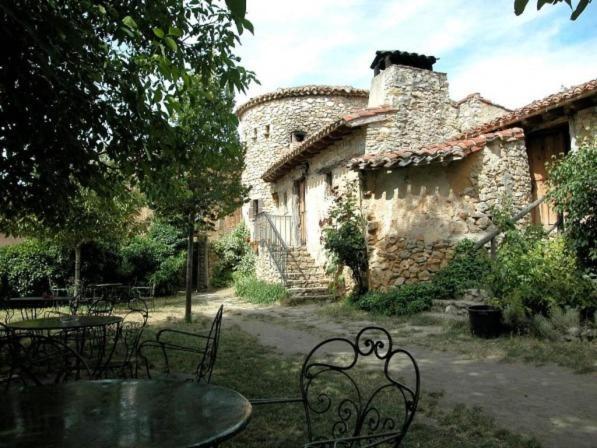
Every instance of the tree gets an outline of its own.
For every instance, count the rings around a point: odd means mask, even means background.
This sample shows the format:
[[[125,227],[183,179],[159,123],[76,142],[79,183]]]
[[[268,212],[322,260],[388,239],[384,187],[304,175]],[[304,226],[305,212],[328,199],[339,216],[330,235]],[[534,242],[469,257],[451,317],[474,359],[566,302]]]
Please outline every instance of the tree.
[[[537,0],[537,10],[540,10],[544,5],[549,4],[553,5],[564,2],[569,6],[572,11],[570,19],[575,21],[582,13],[591,2],[593,0],[579,0],[575,8],[572,5],[572,0]],[[514,0],[514,9],[516,16],[521,15],[524,11],[529,1],[530,0]]]
[[[75,294],[79,292],[81,283],[81,247],[87,242],[116,242],[121,240],[143,223],[139,219],[139,211],[142,204],[141,196],[120,184],[114,184],[112,188],[112,197],[98,196],[94,191],[81,187],[75,197],[71,199],[69,206],[58,225],[53,223],[49,225],[37,216],[31,215],[22,219],[17,223],[10,223],[6,225],[14,234],[33,237],[51,241],[62,247],[74,251],[75,257],[74,273],[75,289]]]
[[[233,112],[233,100],[231,92],[221,89],[218,83],[213,83],[207,87],[197,79],[193,79],[180,112],[176,118],[177,144],[180,151],[186,153],[186,159],[179,163],[165,167],[168,181],[159,184],[147,185],[147,190],[153,207],[160,215],[184,228],[187,240],[186,301],[185,320],[190,323],[191,317],[192,270],[193,254],[193,240],[196,230],[209,228],[214,221],[230,213],[241,205],[247,193],[241,182],[241,174],[244,167],[244,148],[240,143],[237,131],[238,120]]]
[[[245,19],[245,0],[197,0],[123,1],[63,0],[59,1],[5,0],[0,3],[0,40],[5,43],[0,61],[0,217],[11,223],[35,214],[46,226],[54,225],[59,228],[71,202],[76,201],[80,189],[93,192],[99,197],[110,198],[112,185],[121,182],[162,182],[163,168],[186,157],[177,146],[171,119],[180,108],[180,100],[192,77],[203,83],[211,83],[216,78],[220,85],[242,91],[255,76],[241,67],[233,51],[244,30],[252,31],[252,24]]]

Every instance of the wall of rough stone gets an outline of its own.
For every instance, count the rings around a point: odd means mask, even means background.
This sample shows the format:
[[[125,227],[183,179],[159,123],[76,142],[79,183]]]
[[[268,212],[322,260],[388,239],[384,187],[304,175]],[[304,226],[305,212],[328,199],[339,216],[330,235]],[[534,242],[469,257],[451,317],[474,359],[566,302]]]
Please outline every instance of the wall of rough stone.
[[[283,283],[282,278],[270,254],[265,246],[259,246],[255,264],[255,273],[258,278],[265,281],[272,283]]]
[[[571,150],[577,149],[584,144],[591,145],[597,145],[597,106],[592,107],[581,110],[574,114],[570,121]]]
[[[460,131],[465,131],[471,129],[505,114],[508,110],[498,105],[490,103],[482,98],[479,92],[468,96],[462,100],[454,103],[456,118],[458,125]]]
[[[398,65],[391,65],[372,79],[368,107],[378,106],[384,104],[398,108],[394,120],[367,125],[366,153],[374,153],[406,148],[413,149],[443,141],[459,132],[455,109],[449,97],[447,75],[439,72]]]
[[[512,197],[514,207],[519,210],[530,202],[531,184],[524,140],[510,141],[497,141],[491,143],[482,150],[461,161],[455,162],[445,167],[438,165],[402,168],[397,170],[364,172],[363,203],[369,225],[367,236],[370,260],[370,286],[375,289],[383,289],[391,286],[426,280],[448,262],[458,241],[464,238],[478,239],[491,229],[490,208],[508,194]]]
[[[365,107],[368,99],[362,96],[342,96],[340,89],[338,95],[323,96],[319,95],[309,96],[290,96],[271,100],[254,106],[244,111],[240,117],[239,131],[241,138],[247,149],[245,160],[247,164],[242,176],[243,183],[252,187],[249,197],[253,199],[262,199],[264,210],[272,210],[273,202],[269,185],[261,180],[261,176],[270,165],[289,149],[291,132],[299,130],[306,132],[308,136],[327,124],[336,120],[343,115]],[[243,209],[243,218],[249,223],[248,217],[250,204],[244,204]]]

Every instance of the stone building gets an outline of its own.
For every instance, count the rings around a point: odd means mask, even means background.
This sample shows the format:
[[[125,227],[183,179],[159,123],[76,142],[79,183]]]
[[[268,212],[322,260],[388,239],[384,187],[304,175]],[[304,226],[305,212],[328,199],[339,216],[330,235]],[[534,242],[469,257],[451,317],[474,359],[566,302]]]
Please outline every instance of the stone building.
[[[258,248],[257,276],[268,280],[284,282],[296,297],[326,297],[328,293],[323,269],[327,259],[320,240],[332,199],[332,189],[351,184],[355,186],[368,227],[367,241],[370,260],[370,287],[379,289],[425,280],[447,263],[457,242],[464,238],[479,239],[491,229],[490,208],[505,195],[511,198],[514,208],[521,209],[545,194],[545,163],[553,155],[578,147],[581,141],[597,142],[597,79],[555,94],[513,111],[493,103],[476,92],[457,102],[450,99],[446,74],[433,71],[434,57],[396,51],[377,52],[371,67],[374,71],[370,91],[348,87],[311,86],[283,89],[253,98],[238,108],[240,138],[247,146],[246,166],[242,181],[251,186],[250,201],[242,208],[242,215]],[[550,226],[557,218],[545,203],[533,211],[532,221]]]

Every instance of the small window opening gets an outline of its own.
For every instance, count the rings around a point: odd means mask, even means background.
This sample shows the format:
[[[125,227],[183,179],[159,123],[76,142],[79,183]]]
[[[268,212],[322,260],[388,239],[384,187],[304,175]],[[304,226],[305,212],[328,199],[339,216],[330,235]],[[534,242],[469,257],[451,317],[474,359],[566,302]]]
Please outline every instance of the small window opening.
[[[254,128],[253,131],[253,135],[252,137],[253,141],[257,140],[258,133],[258,129],[256,128]]]
[[[269,138],[270,134],[270,126],[268,123],[266,126],[265,124],[264,136],[265,138]]]
[[[251,220],[255,220],[257,216],[260,212],[260,201],[259,199],[255,199],[251,201],[251,203],[249,211],[249,216]]]
[[[304,141],[306,137],[306,132],[302,131],[295,131],[291,133],[291,143],[299,143]]]

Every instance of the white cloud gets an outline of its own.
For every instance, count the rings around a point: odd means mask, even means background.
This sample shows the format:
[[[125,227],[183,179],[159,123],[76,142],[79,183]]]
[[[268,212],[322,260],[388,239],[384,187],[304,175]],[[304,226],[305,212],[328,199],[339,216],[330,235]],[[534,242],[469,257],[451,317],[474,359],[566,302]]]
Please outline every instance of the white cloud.
[[[298,1],[276,0],[248,0],[248,17],[255,25],[255,36],[245,35],[239,52],[246,67],[255,71],[262,85],[252,85],[247,94],[236,98],[241,102],[252,96],[279,88],[305,84],[332,84],[368,87],[372,74],[368,67],[377,49],[397,49],[441,56],[437,69],[448,73],[453,98],[457,99],[478,90],[486,97],[511,107],[516,107],[558,90],[560,86],[579,83],[597,77],[597,58],[593,57],[597,49],[597,32],[583,33],[571,38],[572,28],[581,29],[582,23],[567,21],[567,12],[557,7],[546,7],[538,13],[531,8],[520,17],[513,15],[511,0],[496,2],[491,0],[472,2],[465,0],[304,0]]]

